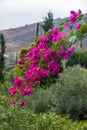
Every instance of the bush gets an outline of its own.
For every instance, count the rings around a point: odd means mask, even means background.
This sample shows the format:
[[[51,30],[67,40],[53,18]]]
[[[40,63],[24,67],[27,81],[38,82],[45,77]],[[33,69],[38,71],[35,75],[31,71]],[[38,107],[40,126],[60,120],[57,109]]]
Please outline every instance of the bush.
[[[79,64],[78,61],[78,52],[74,52],[69,60],[68,59],[65,65],[66,67],[71,66],[73,66]]]
[[[54,100],[53,102],[55,95],[55,91],[53,91],[53,90],[49,88],[45,90],[45,89],[40,88],[39,90],[34,93],[35,94],[29,97],[26,97],[27,104],[27,108],[29,108],[33,110],[34,110],[35,113],[41,113],[46,112],[50,110],[51,110],[54,105]]]
[[[19,57],[22,58],[29,50],[29,48],[22,48],[20,51]]]
[[[67,117],[62,117],[58,115],[57,115],[54,113],[50,113],[36,114],[32,111],[29,109],[21,109],[15,106],[11,106],[13,107],[9,107],[6,111],[1,111],[0,109],[0,130],[86,130],[87,128],[87,121],[79,122],[73,122],[66,116]]]
[[[24,55],[25,56],[26,53],[31,49],[35,47],[37,43],[33,43],[27,48],[21,48],[19,56],[21,59]]]
[[[36,92],[31,97],[27,98],[26,99],[28,103],[27,104],[28,108],[30,108],[34,110],[34,111],[38,113],[42,112],[53,111],[59,114],[69,114],[72,119],[77,119],[81,120],[85,118],[87,118],[86,116],[87,114],[87,70],[79,66],[75,66],[73,67],[69,67],[63,71],[64,72],[60,74],[59,78],[55,84],[51,84],[51,87],[47,87],[48,89],[46,90],[40,89]]]
[[[6,95],[10,96],[9,93],[9,89],[13,84],[11,80],[10,81],[9,76],[8,78],[6,75],[5,80],[2,84],[2,82],[0,82],[0,95],[4,95],[2,96]]]
[[[86,69],[87,67],[87,50],[82,50],[78,52],[78,61],[80,65],[85,67]]]
[[[71,66],[79,64],[82,66],[85,66],[83,67],[87,68],[87,50],[81,50],[77,52],[74,52],[71,57],[66,63],[66,67],[69,66]]]
[[[55,83],[57,84],[54,86],[55,93],[56,91],[55,98],[55,104],[56,104],[54,109],[57,113],[64,114],[69,114],[71,118],[76,119],[84,119],[87,113],[87,70],[84,70],[86,69],[79,67],[81,66],[75,66],[72,68],[68,67],[68,68],[64,70],[62,74],[61,74],[59,79],[59,83]]]

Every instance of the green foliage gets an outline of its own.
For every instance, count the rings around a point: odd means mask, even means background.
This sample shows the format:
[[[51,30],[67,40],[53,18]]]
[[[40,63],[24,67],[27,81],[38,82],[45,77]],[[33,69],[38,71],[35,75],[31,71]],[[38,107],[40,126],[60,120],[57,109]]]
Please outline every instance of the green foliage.
[[[60,116],[55,114],[56,113],[46,113],[36,114],[32,111],[29,109],[21,108],[15,107],[17,106],[14,106],[10,107],[6,110],[2,110],[1,108],[0,113],[0,130],[83,130],[87,129],[87,121],[79,122],[72,122],[67,116],[63,117]]]
[[[20,67],[19,64],[17,64],[15,69],[14,70],[14,75],[18,76],[22,76],[25,72],[29,66],[30,63],[28,59],[27,61],[24,62],[23,66],[25,69],[24,70],[20,70],[19,67]],[[34,43],[33,43],[27,48],[22,48],[20,51],[19,58],[25,57],[24,56],[28,51],[29,53],[29,50],[35,47],[36,45],[37,47],[38,41]]]
[[[78,61],[81,66],[87,67],[87,50],[82,50],[78,52]]]
[[[66,66],[72,66],[78,64],[79,64],[84,67],[87,68],[87,50],[81,50],[77,52],[75,52],[73,53],[70,59],[66,62]]]
[[[55,92],[56,90],[55,98],[56,96],[55,100],[55,104],[56,104],[54,109],[55,109],[56,112],[62,114],[68,114],[70,115],[72,119],[84,119],[86,114],[87,114],[87,70],[83,68],[82,68],[79,66],[73,66],[75,67],[65,69],[63,73],[61,74],[59,79],[59,83],[55,83],[57,84],[54,87]]]
[[[81,23],[81,28],[79,29],[75,29],[75,26],[77,26],[72,24],[67,28],[69,28],[69,32],[67,37],[68,43],[69,48],[70,46],[76,44],[74,43],[80,42],[80,46],[82,49],[82,43],[84,39],[87,35],[87,23],[82,23],[81,21],[82,25]],[[60,28],[60,31],[63,30],[62,28],[65,24],[66,23],[71,21],[68,19],[66,21],[62,22],[58,28]],[[83,20],[83,17],[86,18],[85,15],[81,14],[78,16],[78,20],[76,20],[80,23],[81,20]],[[77,24],[78,24],[78,23],[77,22]]]
[[[51,110],[51,109],[54,105],[54,104],[55,90],[54,92],[52,88],[51,90],[47,85],[48,89],[44,90],[46,89],[38,88],[40,89],[34,93],[35,94],[29,97],[27,97],[25,98],[27,102],[27,107],[33,110],[34,110],[35,113],[41,113],[46,112],[50,110]],[[46,88],[46,86],[44,87]]]
[[[74,52],[71,57],[72,58],[68,59],[65,65],[66,67],[71,66],[73,66],[79,64],[78,61],[78,52]]]
[[[27,48],[22,48],[20,51],[19,58],[21,58],[31,49],[35,47],[37,43],[33,43]]]
[[[6,45],[5,47],[5,42],[3,34],[0,34],[0,81],[3,81],[4,77],[4,72],[3,71],[5,67],[5,58],[4,57],[5,51]]]
[[[87,24],[83,24],[80,30],[80,33],[87,33]]]
[[[87,110],[87,76],[87,70],[78,66],[71,67],[69,67],[62,72],[64,73],[61,73],[58,80],[55,84],[51,84],[51,87],[47,87],[47,89],[45,90],[40,88],[39,90],[35,92],[32,96],[28,98],[28,97],[26,98],[27,102],[27,106],[32,109],[36,112],[38,113],[42,112],[53,111],[59,114],[69,114],[72,119],[78,119],[80,120],[86,118]]]
[[[10,100],[8,96],[8,90],[9,86],[11,86],[7,80],[4,84],[0,85],[2,89],[1,88],[0,99],[0,129],[3,130],[22,130],[73,130],[77,129],[78,130],[83,130],[87,128],[87,121],[77,122],[73,122],[67,117],[66,116],[62,117],[53,112],[49,112],[48,112],[51,108],[52,110],[50,111],[53,111],[55,108],[55,112],[57,112],[56,109],[58,107],[57,104],[60,98],[61,97],[57,95],[59,91],[59,87],[56,85],[53,86],[46,90],[42,89],[39,89],[34,95],[30,97],[29,98],[28,102],[28,106],[27,106],[23,108],[19,108],[19,106],[12,106],[10,107],[8,103],[9,103]],[[36,112],[40,112],[38,114],[34,113],[31,109],[32,109]],[[33,106],[33,108],[30,107]],[[83,78],[85,79],[84,76]],[[33,100],[32,98],[33,97]],[[85,103],[85,100],[84,101]]]
[[[82,14],[80,14],[78,18],[79,20],[83,20],[82,19],[84,15]]]
[[[56,114],[60,114],[64,116],[68,114],[72,119],[77,119],[81,120],[83,119],[87,119],[87,70],[79,66],[75,66],[71,68],[69,67],[64,70],[63,73],[60,73],[59,77],[53,79],[53,77],[49,78],[46,80],[42,79],[41,83],[42,82],[43,86],[39,86],[38,90],[35,94],[30,97],[27,97],[27,103],[26,103],[28,107],[24,106],[26,107],[22,109],[15,105],[10,107],[8,105],[8,101],[9,103],[10,99],[5,99],[8,98],[9,86],[10,88],[11,84],[9,84],[10,79],[11,78],[12,81],[13,76],[8,73],[7,74],[9,75],[4,78],[6,80],[4,84],[0,84],[1,89],[0,98],[0,129],[3,130],[55,130],[86,130],[87,128],[87,121],[79,122],[72,122],[69,118],[65,117],[62,117]],[[77,41],[82,41],[87,34],[87,25],[83,23],[80,30],[73,31],[74,26],[70,25],[70,33],[67,38],[58,42],[51,46],[54,50],[59,51],[60,46],[61,42],[71,43],[67,46],[68,48]],[[87,67],[87,52],[85,51],[80,51],[74,53],[71,58],[66,64],[68,67],[67,63],[69,62],[70,66],[78,64]],[[45,17],[43,27],[44,31],[47,31],[48,29],[53,27],[53,17],[52,13],[48,13],[48,17]],[[20,70],[19,67],[20,67],[18,64],[15,70],[15,74],[21,76],[19,75],[23,75],[29,66],[29,61],[25,61],[23,65],[23,66],[25,70]],[[38,39],[37,37],[36,42],[37,43],[32,44],[29,48],[25,48],[21,49],[20,54],[20,58],[22,58],[27,52],[38,44]],[[64,26],[65,22],[59,26],[59,31],[62,31]],[[80,15],[78,19],[81,20],[83,16],[84,15]],[[48,89],[39,89],[43,87]],[[49,31],[46,33],[48,34],[51,32]],[[41,63],[43,63],[43,59],[42,58]],[[11,76],[9,79],[8,76]],[[50,27],[47,25],[51,25]],[[30,110],[34,110],[34,112],[32,111]],[[68,22],[70,21],[65,21]],[[0,54],[1,56],[1,51]],[[16,99],[19,100],[21,99]]]
[[[54,26],[53,21],[53,15],[50,11],[48,14],[49,15],[45,17],[43,23],[43,25],[41,25],[44,30],[45,34],[50,28],[51,30]]]
[[[13,84],[12,80],[11,82],[12,79],[10,79],[9,74],[6,74],[5,78],[5,82],[2,83],[1,81],[0,86],[0,95],[10,96],[9,93],[9,89]]]
[[[5,79],[4,77],[5,81],[3,84],[6,84],[4,83],[9,82],[9,84],[13,84],[14,77],[13,73],[15,72],[13,70],[9,70],[11,71],[5,73]]]
[[[29,66],[30,62],[28,59],[27,62],[26,60],[22,66],[25,68],[22,70],[20,69],[20,65],[18,63],[14,69],[14,75],[19,76],[21,76],[22,77]]]
[[[22,58],[29,50],[29,48],[23,48],[20,50],[20,54],[19,57]]]

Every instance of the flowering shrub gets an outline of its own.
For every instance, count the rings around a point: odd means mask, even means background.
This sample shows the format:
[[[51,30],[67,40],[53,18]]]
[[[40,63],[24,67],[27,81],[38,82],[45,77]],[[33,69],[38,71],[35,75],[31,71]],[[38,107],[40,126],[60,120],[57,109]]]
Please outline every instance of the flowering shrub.
[[[72,46],[72,41],[73,41],[74,44],[77,39],[77,37],[79,38],[80,31],[79,33],[78,31],[82,29],[83,32],[82,25],[78,24],[77,23],[75,27],[76,31],[76,35],[72,32],[72,37],[71,34],[66,34],[62,31],[64,27],[65,28],[70,27],[71,31],[72,31],[72,27],[74,23],[75,24],[77,20],[81,19],[83,15],[82,14],[80,10],[77,11],[79,12],[71,11],[71,13],[70,20],[69,20],[62,25],[63,27],[60,31],[61,25],[57,28],[50,29],[45,36],[42,36],[39,40],[35,47],[31,48],[25,55],[25,56],[20,59],[16,68],[16,70],[20,70],[19,71],[14,78],[14,86],[10,88],[10,94],[13,99],[13,100],[11,103],[11,105],[15,104],[14,99],[15,101],[18,96],[29,96],[33,94],[34,93],[34,89],[42,85],[42,81],[51,78],[49,77],[53,77],[58,76],[62,69],[62,60],[66,60],[70,58],[76,47]],[[25,105],[24,101],[21,101],[19,104],[21,107]],[[72,40],[71,39],[74,34],[74,40]]]

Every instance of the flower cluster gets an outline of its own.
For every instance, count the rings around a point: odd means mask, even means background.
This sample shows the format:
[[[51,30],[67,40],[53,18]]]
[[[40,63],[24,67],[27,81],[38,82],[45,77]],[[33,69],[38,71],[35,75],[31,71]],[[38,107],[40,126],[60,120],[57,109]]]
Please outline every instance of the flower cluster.
[[[82,13],[81,10],[78,10],[78,12],[73,11],[69,12],[71,13],[70,20],[72,23],[76,23],[76,21],[81,13]]]
[[[71,26],[71,25],[76,23],[79,17],[82,13],[81,10],[78,10],[78,12],[72,11],[69,13],[71,14],[70,17],[70,21],[66,23],[65,22],[64,28],[66,28],[70,26]],[[75,29],[78,30],[81,28],[81,24],[76,24]]]
[[[19,96],[17,95],[25,96],[29,96],[33,94],[34,92],[34,88],[36,88],[41,85],[41,81],[42,79],[46,79],[50,77],[51,75],[54,76],[59,74],[61,70],[61,60],[65,59],[63,60],[69,59],[73,52],[75,48],[74,46],[68,49],[67,50],[65,41],[63,44],[62,41],[62,40],[67,38],[67,35],[64,33],[59,31],[58,28],[52,28],[54,29],[50,30],[49,34],[40,38],[38,44],[28,52],[27,52],[25,56],[21,58],[18,62],[18,66],[19,70],[23,72],[21,76],[15,76],[14,81],[14,86],[10,88],[10,93],[11,97]],[[81,12],[76,13],[72,11],[71,13],[71,17],[70,18],[71,22],[72,22],[76,21],[72,19],[74,19],[78,17],[78,16]],[[22,100],[19,104],[21,107],[25,105],[25,102],[23,101]],[[54,46],[51,45],[57,45],[60,44],[58,50],[52,47]],[[26,67],[24,65],[28,60],[27,70]],[[15,102],[14,100],[9,104],[14,105],[15,103]],[[61,42],[59,42],[60,40]],[[68,24],[67,25],[68,27]]]
[[[59,32],[57,28],[54,28],[51,33],[50,35],[52,38],[52,42],[53,44],[59,40],[60,40],[67,37],[67,35],[62,32]]]

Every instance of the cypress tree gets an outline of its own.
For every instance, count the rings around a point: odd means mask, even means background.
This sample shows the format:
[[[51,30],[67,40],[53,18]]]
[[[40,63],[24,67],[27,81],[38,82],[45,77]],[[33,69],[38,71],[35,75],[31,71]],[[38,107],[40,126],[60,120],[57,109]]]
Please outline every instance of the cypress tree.
[[[1,32],[0,37],[0,81],[3,81],[4,79],[4,74],[3,70],[4,72],[5,62],[5,58],[4,57],[5,51],[6,45],[5,47],[5,42],[3,34]]]

